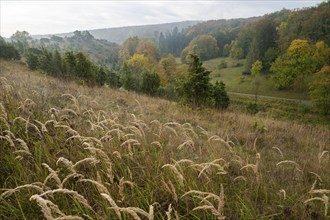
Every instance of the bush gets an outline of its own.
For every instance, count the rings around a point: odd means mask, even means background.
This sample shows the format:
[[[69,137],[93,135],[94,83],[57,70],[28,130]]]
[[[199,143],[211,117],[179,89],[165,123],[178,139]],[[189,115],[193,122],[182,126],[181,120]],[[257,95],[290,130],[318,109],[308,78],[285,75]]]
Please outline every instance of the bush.
[[[113,88],[117,88],[121,87],[120,77],[117,73],[112,70],[110,70],[108,76],[107,84],[111,87]]]
[[[26,58],[26,60],[28,67],[32,70],[36,70],[38,66],[38,58],[35,54],[29,53]]]
[[[311,110],[310,106],[302,104],[303,105],[300,105],[298,109],[299,113],[301,113],[303,115],[311,112]]]
[[[225,89],[225,84],[222,82],[219,83],[217,80],[215,84],[213,87],[213,92],[212,96],[214,101],[214,107],[218,109],[225,109],[229,106],[230,100],[228,95]]]
[[[163,87],[159,87],[157,93],[158,96],[168,100],[172,100],[176,101],[177,100],[177,96],[174,85],[168,84],[167,86]]]
[[[96,84],[100,86],[103,86],[106,82],[107,78],[107,74],[104,69],[103,67],[100,67],[97,72],[96,75]]]
[[[255,103],[249,102],[246,107],[247,112],[250,114],[256,114],[259,110],[259,105],[258,107],[257,103]]]
[[[265,125],[262,121],[259,121],[255,119],[252,121],[252,126],[255,130],[260,132],[262,133],[266,131],[267,131],[267,127]]]

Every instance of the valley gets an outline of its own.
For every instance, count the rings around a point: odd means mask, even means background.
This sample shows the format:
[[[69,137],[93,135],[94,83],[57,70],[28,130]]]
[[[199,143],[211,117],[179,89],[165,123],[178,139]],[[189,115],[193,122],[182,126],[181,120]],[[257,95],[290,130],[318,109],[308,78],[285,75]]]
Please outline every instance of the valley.
[[[329,22],[330,0],[318,1],[61,1],[1,1],[0,58],[0,220],[18,219],[77,220],[104,219],[133,220],[254,219],[285,220],[290,219],[329,220],[330,174],[330,27]]]

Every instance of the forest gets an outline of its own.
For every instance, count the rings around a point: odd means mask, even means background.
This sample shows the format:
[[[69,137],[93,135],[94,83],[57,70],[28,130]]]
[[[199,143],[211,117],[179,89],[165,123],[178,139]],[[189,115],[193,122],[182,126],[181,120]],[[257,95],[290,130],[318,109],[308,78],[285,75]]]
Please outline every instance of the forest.
[[[286,9],[262,16],[244,19],[214,20],[203,22],[191,22],[183,23],[169,31],[163,32],[165,26],[160,25],[142,26],[138,28],[132,27],[131,33],[136,33],[136,37],[122,38],[120,45],[109,42],[105,39],[95,38],[89,31],[76,31],[64,37],[54,35],[47,38],[35,38],[25,31],[17,31],[6,44],[2,38],[1,47],[9,47],[14,46],[19,54],[24,59],[31,69],[39,69],[52,75],[82,79],[89,83],[101,85],[107,84],[113,87],[122,87],[126,89],[177,100],[182,99],[178,92],[181,82],[187,77],[184,73],[188,71],[187,58],[190,54],[197,55],[202,62],[219,57],[228,57],[233,60],[237,60],[237,66],[244,65],[242,76],[251,74],[252,65],[258,61],[262,63],[257,75],[265,76],[272,82],[274,89],[299,92],[307,92],[317,107],[317,111],[325,114],[329,114],[328,96],[324,93],[328,88],[326,83],[329,78],[328,67],[330,58],[329,45],[330,41],[329,24],[329,2],[323,2],[317,6],[293,10]],[[144,39],[137,37],[143,28],[148,28],[158,34],[146,35]],[[17,56],[12,54],[5,55],[7,50],[3,50],[2,56],[10,58]],[[148,79],[157,83],[142,83]],[[147,84],[153,84],[154,88],[145,88]],[[226,67],[226,63],[219,63],[220,68]],[[244,63],[239,63],[239,59],[244,59]],[[168,23],[167,28],[173,27],[176,23],[171,26]],[[177,57],[181,58],[177,64]],[[84,72],[79,71],[83,68]]]

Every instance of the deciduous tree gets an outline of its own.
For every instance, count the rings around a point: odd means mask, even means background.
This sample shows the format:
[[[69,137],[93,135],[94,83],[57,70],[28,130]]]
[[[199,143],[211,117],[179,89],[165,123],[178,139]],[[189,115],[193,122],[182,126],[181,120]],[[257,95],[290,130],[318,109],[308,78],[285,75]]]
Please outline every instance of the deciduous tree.
[[[153,63],[157,63],[158,57],[158,49],[155,43],[150,40],[149,40],[141,39],[143,40],[139,40],[136,50],[137,55],[138,54],[143,54],[147,59],[148,57],[149,62]]]
[[[161,59],[159,63],[160,63],[165,71],[166,74],[169,81],[173,81],[174,79],[174,75],[176,68],[176,61],[174,56],[170,54]]]
[[[307,40],[302,40],[298,39],[293,41],[288,49],[284,54],[277,58],[271,67],[271,71],[275,74],[273,77],[275,84],[277,88],[288,88],[292,87],[296,79],[300,79],[299,83],[301,87],[304,83],[306,76],[315,72],[316,68],[317,70],[318,63],[314,55],[315,50],[313,48]]]
[[[237,40],[233,40],[235,41],[232,41],[230,48],[230,57],[237,60],[242,59],[244,57],[244,53],[243,49],[239,46],[239,41]]]
[[[125,62],[131,58],[136,52],[137,47],[139,42],[139,39],[136,37],[132,37],[134,38],[128,38],[120,47],[119,53],[119,57],[122,63]]]
[[[141,76],[144,70],[145,69],[150,67],[150,64],[148,58],[147,58],[142,54],[136,54],[127,61],[127,65],[131,68],[130,69],[134,75],[139,76]]]
[[[310,91],[309,93],[312,101],[317,111],[321,113],[326,115],[330,115],[330,66],[324,66],[320,71],[315,74],[314,79],[311,84],[310,87]]]
[[[200,57],[201,60],[207,60],[215,57],[219,55],[219,48],[218,48],[216,39],[213,36],[209,35],[200,35],[192,40],[189,44],[182,52],[181,57],[182,62],[186,62],[186,56],[189,54],[194,54]]]

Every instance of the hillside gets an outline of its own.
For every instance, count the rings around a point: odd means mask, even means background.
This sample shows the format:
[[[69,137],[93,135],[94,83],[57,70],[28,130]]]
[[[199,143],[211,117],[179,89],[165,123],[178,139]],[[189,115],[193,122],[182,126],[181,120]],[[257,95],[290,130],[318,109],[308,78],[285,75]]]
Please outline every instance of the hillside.
[[[102,40],[94,38],[89,32],[85,31],[75,31],[71,37],[63,37],[53,36],[50,38],[42,38],[39,40],[33,39],[29,33],[25,31],[18,31],[11,37],[11,41],[15,46],[21,55],[26,58],[32,51],[37,50],[42,50],[46,49],[52,52],[58,51],[62,55],[66,52],[71,51],[84,53],[92,60],[96,63],[100,65],[105,65],[110,68],[116,68],[119,60],[118,54],[119,50],[119,45],[115,43],[110,42],[106,40]]]
[[[330,187],[330,178],[328,170],[330,163],[330,130],[325,128],[275,120],[258,115],[250,116],[231,109],[221,112],[208,109],[196,111],[162,99],[152,98],[123,90],[113,90],[106,87],[89,87],[48,77],[36,71],[32,72],[19,62],[0,60],[0,161],[0,219],[40,219],[44,218],[79,219],[162,219],[166,218],[193,219],[286,219],[327,219],[329,215],[326,210]]]
[[[252,75],[247,75],[243,76],[242,73],[244,69],[243,64],[245,61],[244,59],[240,60],[235,60],[228,57],[222,57],[213,59],[204,62],[204,66],[211,71],[212,82],[219,81],[223,81],[227,86],[227,90],[230,92],[237,92],[249,94],[255,94],[254,80]],[[265,74],[259,77],[260,82],[259,93],[266,96],[272,96],[277,97],[297,99],[308,100],[309,98],[307,92],[308,91],[277,90],[270,79],[271,75],[269,74]],[[223,62],[228,63],[228,67],[220,69],[219,70],[218,65]],[[242,64],[239,66],[234,66],[238,63]]]
[[[164,33],[172,31],[173,29],[177,27],[179,31],[194,25],[200,23],[200,21],[183,21],[181,22],[177,22],[161,24],[145,25],[134,26],[122,27],[108,28],[100,29],[88,30],[95,38],[100,39],[108,40],[108,41],[120,44],[128,38],[136,36],[140,38],[145,38],[158,39],[160,33],[162,32]],[[55,34],[55,36],[64,37],[70,37],[74,35],[74,32],[67,33]],[[53,35],[34,35],[33,37],[37,39],[44,38],[49,38]]]

